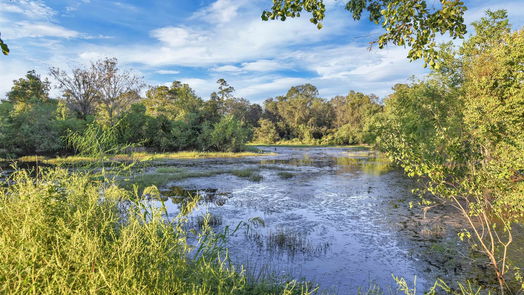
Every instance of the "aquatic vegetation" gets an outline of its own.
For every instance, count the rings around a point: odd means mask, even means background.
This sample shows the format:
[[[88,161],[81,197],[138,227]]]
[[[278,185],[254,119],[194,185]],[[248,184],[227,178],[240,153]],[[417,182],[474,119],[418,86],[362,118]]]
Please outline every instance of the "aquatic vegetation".
[[[264,178],[258,172],[259,170],[257,169],[247,168],[248,169],[231,170],[230,173],[238,177],[246,178],[252,181],[257,182],[261,181]]]
[[[330,247],[330,242],[324,242],[316,243],[307,238],[305,234],[298,232],[293,231],[286,229],[280,229],[274,232],[270,232],[266,239],[266,248],[271,251],[284,251],[292,256],[300,253],[310,255],[317,255],[325,253]]]
[[[294,174],[289,172],[283,171],[282,172],[278,172],[277,174],[280,178],[285,179],[289,179],[294,177],[296,175]]]
[[[159,173],[180,173],[186,170],[184,168],[174,167],[158,167],[160,168],[156,168],[156,172]]]
[[[223,221],[222,216],[213,214],[211,213],[204,214],[206,215],[196,217],[196,219],[194,222],[199,229],[200,229],[204,228],[208,226],[212,227],[216,227],[220,225],[222,225]]]
[[[189,178],[210,177],[222,174],[231,174],[239,177],[249,179],[250,181],[259,182],[264,178],[259,174],[257,169],[227,169],[219,170],[197,171],[187,171],[183,169],[169,168],[157,168],[155,173],[142,173],[132,174],[128,177],[121,179],[122,182],[127,186],[137,185],[140,189],[153,185],[161,187],[166,185],[170,182],[177,181]]]
[[[169,182],[176,181],[188,178],[205,177],[209,177],[225,173],[228,173],[220,170],[210,171],[201,171],[185,172],[183,171],[179,173],[149,173],[133,174],[127,177],[120,180],[127,186],[137,185],[138,187],[142,189],[149,186],[154,185],[159,187],[167,185]]]

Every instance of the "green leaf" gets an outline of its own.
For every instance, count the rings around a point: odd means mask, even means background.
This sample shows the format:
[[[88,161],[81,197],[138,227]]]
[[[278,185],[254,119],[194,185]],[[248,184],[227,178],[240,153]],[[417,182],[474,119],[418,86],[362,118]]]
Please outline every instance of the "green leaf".
[[[0,39],[0,45],[2,52],[4,55],[8,55],[9,53],[10,52],[8,47],[7,44],[4,43],[3,40]]]

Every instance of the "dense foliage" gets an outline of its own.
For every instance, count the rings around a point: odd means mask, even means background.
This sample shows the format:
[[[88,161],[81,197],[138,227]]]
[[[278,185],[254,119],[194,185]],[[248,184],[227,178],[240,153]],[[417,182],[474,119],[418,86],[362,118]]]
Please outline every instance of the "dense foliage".
[[[317,88],[309,83],[291,88],[286,95],[266,100],[264,104],[263,118],[259,122],[259,127],[255,129],[254,141],[260,143],[272,143],[282,140],[292,141],[309,144],[330,144],[345,145],[350,144],[373,143],[374,139],[373,133],[376,129],[370,126],[376,115],[380,113],[382,108],[375,96],[371,96],[351,91],[347,96],[339,96],[329,100],[319,98]]]
[[[0,105],[0,158],[35,154],[52,155],[74,153],[90,153],[101,148],[105,152],[114,152],[122,150],[116,147],[133,147],[159,152],[190,150],[239,152],[248,141],[260,143],[272,143],[283,141],[312,144],[348,144],[373,143],[376,136],[374,121],[383,108],[376,97],[354,92],[328,100],[319,97],[318,89],[310,84],[291,87],[285,95],[267,99],[262,106],[234,96],[235,89],[222,79],[218,79],[218,91],[211,93],[209,100],[203,100],[186,84],[176,81],[169,86],[154,86],[147,90],[143,98],[139,94],[143,84],[141,79],[131,73],[118,68],[116,59],[106,59],[93,63],[90,67],[73,69],[71,73],[55,68],[50,69],[62,96],[57,99],[49,98],[50,82],[31,71],[23,78],[15,81],[5,100]],[[68,138],[91,138],[95,141],[109,133],[113,134],[111,142],[98,147],[82,147],[72,144]]]
[[[126,146],[143,147],[150,151],[178,151],[182,150],[225,151],[235,152],[241,150],[251,136],[251,127],[258,122],[262,112],[260,106],[250,104],[247,100],[233,96],[234,89],[223,80],[219,80],[219,96],[215,92],[208,101],[201,100],[188,85],[176,81],[169,87],[163,86],[153,87],[147,91],[145,99],[140,97],[141,80],[130,72],[118,70],[116,59],[108,59],[94,62],[91,67],[74,69],[71,74],[59,69],[51,69],[51,74],[57,81],[58,88],[62,90],[62,97],[58,99],[49,98],[50,83],[47,79],[43,79],[32,70],[25,77],[15,81],[6,99],[0,103],[0,156],[7,157],[38,154],[51,155],[70,153],[91,153],[99,147],[82,147],[71,143],[68,138],[82,138],[93,137],[90,142],[106,134],[112,133],[112,141],[99,146],[105,152],[118,150],[115,146]]]
[[[486,17],[474,24],[475,34],[456,51],[450,44],[443,46],[446,58],[442,60],[443,68],[435,70],[427,81],[416,81],[409,85],[397,85],[392,95],[386,99],[378,145],[411,176],[416,176],[424,186],[422,193],[428,192],[444,201],[450,201],[462,214],[470,226],[461,233],[461,238],[469,238],[474,249],[484,253],[494,271],[502,294],[507,290],[524,288],[519,266],[513,264],[508,254],[512,246],[515,224],[521,222],[524,215],[524,75],[524,30],[511,32],[504,11],[488,12]]]
[[[198,97],[188,85],[175,81],[169,86],[152,87],[141,97],[142,81],[130,72],[118,70],[116,59],[99,60],[89,67],[75,69],[70,73],[57,69],[50,70],[62,92],[59,99],[49,98],[50,82],[30,70],[25,77],[15,81],[5,100],[0,103],[0,156],[71,153],[100,154],[119,151],[124,146],[140,147],[152,151],[171,151],[190,150],[238,152],[249,140],[259,143],[293,142],[311,144],[375,144],[408,174],[420,180],[421,205],[429,210],[437,199],[454,205],[469,224],[459,236],[472,242],[472,250],[484,253],[500,286],[500,293],[524,289],[522,270],[513,264],[509,255],[516,225],[524,219],[524,51],[524,30],[511,31],[505,11],[488,11],[486,17],[473,24],[475,31],[458,49],[451,43],[431,47],[430,55],[436,59],[431,73],[426,79],[393,86],[393,93],[383,101],[374,96],[352,91],[347,95],[329,99],[321,98],[316,87],[310,84],[294,86],[284,95],[265,100],[262,107],[234,95],[235,89],[222,79],[218,80],[218,89],[206,100]],[[1,246],[6,263],[0,266],[0,280],[17,276],[14,284],[3,284],[1,291],[27,293],[31,280],[48,293],[68,293],[79,285],[87,292],[136,293],[153,288],[178,292],[208,286],[205,292],[245,292],[245,277],[214,263],[195,266],[183,258],[188,253],[184,234],[154,218],[149,222],[143,222],[141,209],[130,199],[139,197],[108,183],[95,183],[82,176],[66,176],[64,171],[57,170],[34,180],[22,173],[15,174],[15,184],[0,191],[2,232]],[[409,23],[415,15],[405,11],[407,4],[413,4],[422,19],[415,21],[423,27],[441,19],[425,8],[425,1],[348,1],[348,8],[358,19],[365,8],[373,21],[385,21],[392,17],[400,17]],[[303,8],[314,14],[317,22],[323,19],[323,1],[275,1],[274,11],[263,14],[268,18],[296,17]],[[457,1],[441,1],[443,6],[452,5],[447,11],[455,16],[451,22],[416,37],[433,40],[435,31],[452,29],[459,37],[463,3]],[[389,29],[382,42],[390,41],[402,45],[409,33],[384,24]],[[116,200],[130,201],[130,214],[122,220]],[[167,271],[167,267],[178,267],[187,280],[183,280]],[[43,266],[38,263],[46,259],[57,263]],[[416,51],[418,40],[406,42]],[[128,273],[139,274],[132,279]],[[100,201],[100,191],[106,193]]]

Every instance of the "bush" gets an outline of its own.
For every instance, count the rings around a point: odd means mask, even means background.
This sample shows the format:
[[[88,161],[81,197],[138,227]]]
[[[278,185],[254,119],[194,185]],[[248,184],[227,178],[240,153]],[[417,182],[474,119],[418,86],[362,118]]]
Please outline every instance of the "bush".
[[[49,102],[38,102],[34,101],[29,103],[23,102],[15,103],[5,102],[1,103],[0,112],[2,119],[0,123],[0,138],[2,138],[0,145],[0,149],[4,150],[4,154],[15,155],[38,154],[55,154],[65,149],[65,143],[63,139],[64,133],[61,133],[57,118],[57,107],[55,103]]]
[[[243,146],[249,140],[249,129],[246,128],[243,123],[232,116],[224,116],[219,122],[213,125],[213,127],[205,126],[199,140],[202,149],[215,151],[236,152],[241,151]]]

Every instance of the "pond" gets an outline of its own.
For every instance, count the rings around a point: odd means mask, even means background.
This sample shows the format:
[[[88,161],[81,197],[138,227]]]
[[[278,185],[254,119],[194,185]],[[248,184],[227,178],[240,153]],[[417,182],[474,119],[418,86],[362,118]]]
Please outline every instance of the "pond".
[[[199,194],[203,200],[191,217],[197,227],[205,214],[210,213],[209,223],[219,232],[227,227],[234,228],[240,223],[244,224],[227,242],[232,263],[245,266],[247,272],[255,278],[278,277],[316,282],[322,290],[337,294],[355,294],[359,288],[365,289],[371,286],[379,286],[383,289],[396,288],[392,275],[404,277],[412,284],[415,277],[419,290],[430,287],[438,277],[451,281],[470,277],[473,272],[476,280],[482,280],[482,271],[471,272],[472,264],[463,259],[466,247],[456,237],[460,219],[455,211],[446,207],[433,208],[427,211],[415,205],[419,199],[411,193],[416,184],[403,175],[401,171],[392,168],[387,161],[375,153],[361,148],[308,148],[262,147],[265,151],[277,153],[273,156],[227,159],[179,160],[163,164],[162,170],[187,171],[200,176],[171,181],[161,188],[162,194],[170,199],[166,204],[169,214],[177,215],[180,199],[192,194]],[[158,168],[152,167],[151,174]]]

